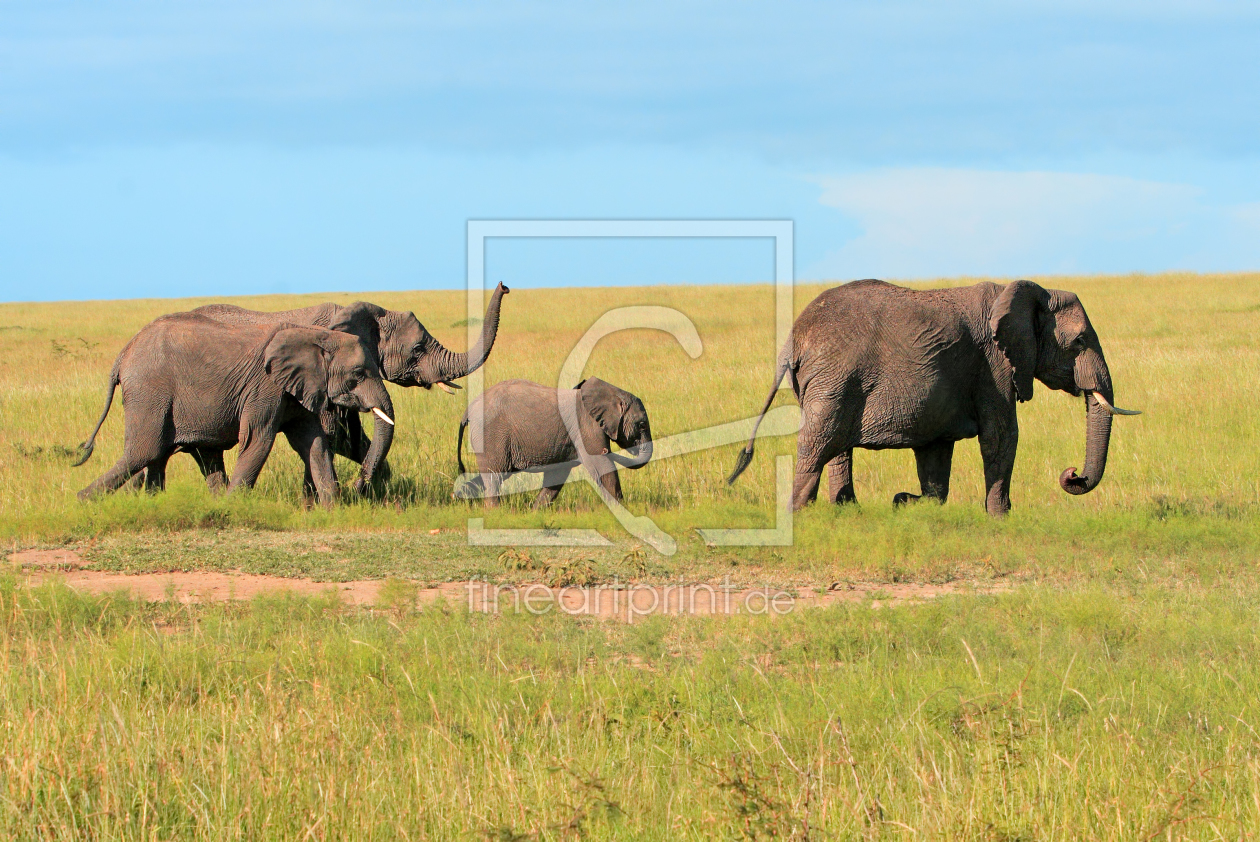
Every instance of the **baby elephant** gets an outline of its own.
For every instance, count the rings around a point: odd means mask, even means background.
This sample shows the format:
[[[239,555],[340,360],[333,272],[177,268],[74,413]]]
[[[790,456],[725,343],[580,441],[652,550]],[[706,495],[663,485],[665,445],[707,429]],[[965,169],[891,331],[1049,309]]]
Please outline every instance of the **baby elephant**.
[[[76,464],[83,464],[91,455],[95,439],[108,415],[116,386],[121,385],[125,412],[123,456],[111,469],[79,493],[81,499],[118,488],[143,470],[148,491],[164,488],[166,463],[178,451],[192,452],[201,461],[213,454],[221,466],[223,450],[241,444],[228,491],[254,485],[278,433],[284,433],[306,465],[305,493],[317,492],[321,504],[332,505],[337,489],[327,426],[329,404],[378,414],[392,425],[392,406],[373,357],[356,336],[315,327],[287,325],[231,327],[193,313],[179,313],[159,318],[142,329],[119,354],[110,376],[104,409]]]
[[[617,501],[623,500],[616,466],[639,469],[652,458],[653,445],[648,416],[640,398],[596,378],[588,378],[571,390],[550,388],[525,380],[509,380],[491,387],[475,400],[461,419],[457,439],[457,462],[461,475],[465,470],[462,458],[463,430],[478,413],[484,413],[484,440],[479,448],[474,433],[470,433],[470,446],[478,455],[479,478],[455,496],[476,496],[477,485],[483,488],[486,506],[496,506],[502,483],[508,476],[523,471],[544,473],[543,486],[534,501],[534,508],[546,507],[556,498],[571,470],[581,463]],[[570,436],[570,428],[580,432],[585,453],[581,453]],[[616,442],[626,454],[609,453],[610,442]]]

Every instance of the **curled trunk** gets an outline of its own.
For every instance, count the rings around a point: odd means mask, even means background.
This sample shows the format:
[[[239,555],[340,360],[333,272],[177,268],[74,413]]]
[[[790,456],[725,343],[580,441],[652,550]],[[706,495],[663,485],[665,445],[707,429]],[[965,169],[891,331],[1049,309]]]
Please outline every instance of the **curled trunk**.
[[[1060,484],[1064,491],[1075,495],[1084,494],[1094,490],[1102,479],[1106,469],[1112,422],[1112,414],[1098,401],[1093,392],[1086,392],[1086,455],[1083,475],[1078,475],[1075,468],[1066,469],[1060,476]]]
[[[486,311],[480,336],[476,343],[465,353],[452,352],[434,340],[435,348],[423,358],[419,365],[416,380],[422,384],[445,382],[464,377],[481,366],[488,356],[496,338],[499,323],[501,299],[509,290],[500,283],[494,291]]]
[[[644,467],[650,460],[653,454],[653,441],[648,433],[635,446],[626,450],[624,454],[610,454],[610,458],[617,464],[622,467],[633,470]]]

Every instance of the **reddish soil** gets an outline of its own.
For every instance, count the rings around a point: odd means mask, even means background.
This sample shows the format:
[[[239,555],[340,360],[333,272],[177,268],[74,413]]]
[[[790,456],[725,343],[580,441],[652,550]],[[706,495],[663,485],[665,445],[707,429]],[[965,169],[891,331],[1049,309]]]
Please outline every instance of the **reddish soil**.
[[[553,588],[540,584],[499,585],[483,582],[457,582],[415,589],[414,598],[418,606],[442,600],[482,611],[527,610],[537,614],[558,611],[574,615],[593,615],[630,620],[650,614],[788,614],[800,607],[819,607],[838,603],[871,601],[873,607],[921,601],[948,594],[999,592],[1009,587],[1000,583],[893,584],[873,583],[834,584],[820,593],[813,590],[736,589],[714,584],[605,586]],[[125,591],[144,601],[166,601],[169,597],[183,603],[250,599],[259,595],[286,591],[300,595],[323,595],[333,589],[344,603],[352,605],[378,605],[385,580],[363,580],[339,583],[239,573],[193,572],[126,574],[83,569],[87,563],[71,550],[32,550],[9,555],[9,561],[20,568],[31,585],[55,578],[79,592],[98,594]],[[385,601],[394,602],[411,597],[405,586],[389,588]]]

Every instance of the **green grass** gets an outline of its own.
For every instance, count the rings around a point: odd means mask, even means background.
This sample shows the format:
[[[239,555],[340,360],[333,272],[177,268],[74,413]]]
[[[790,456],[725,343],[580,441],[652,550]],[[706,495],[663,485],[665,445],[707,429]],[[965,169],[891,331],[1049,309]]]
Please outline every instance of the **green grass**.
[[[1229,564],[1231,555],[1259,551],[1260,446],[1254,391],[1260,375],[1260,274],[1048,278],[1042,283],[1078,292],[1103,340],[1121,405],[1144,409],[1143,417],[1117,419],[1107,477],[1094,494],[1071,498],[1057,487],[1058,472],[1084,458],[1081,401],[1037,387],[1036,399],[1020,408],[1021,441],[1013,488],[1014,513],[1001,524],[982,517],[982,468],[975,440],[959,443],[949,504],[898,513],[890,505],[894,492],[918,489],[910,451],[856,452],[855,476],[860,507],[840,510],[823,503],[797,515],[794,548],[719,550],[704,548],[693,529],[708,526],[766,526],[772,523],[774,455],[794,453],[794,436],[763,440],[751,467],[733,488],[725,485],[738,444],[661,461],[622,476],[630,511],[649,515],[680,541],[679,553],[656,568],[665,578],[733,568],[796,578],[822,575],[946,576],[950,570],[992,567],[1006,573],[1164,562]],[[391,459],[395,474],[382,502],[348,501],[333,513],[299,508],[300,462],[280,441],[253,494],[228,499],[207,494],[188,456],[172,459],[169,492],[155,497],[125,493],[84,505],[73,494],[112,464],[121,450],[122,414],[117,402],[92,460],[80,469],[69,468],[70,452],[95,423],[111,361],[126,339],[157,314],[200,305],[204,300],[0,305],[0,536],[17,546],[75,543],[94,559],[97,545],[131,541],[139,550],[178,543],[196,547],[226,529],[244,546],[283,547],[289,535],[375,536],[376,558],[322,572],[331,579],[375,571],[440,580],[494,568],[497,550],[467,547],[457,532],[481,509],[450,501],[456,428],[465,400],[432,391],[392,388],[399,424]],[[516,290],[504,300],[502,330],[486,369],[486,384],[517,376],[553,383],[573,343],[600,314],[615,306],[650,303],[676,307],[694,320],[705,347],[693,362],[669,336],[648,330],[618,334],[601,341],[587,370],[642,396],[659,437],[754,415],[768,388],[775,354],[770,287],[660,287],[635,289]],[[590,555],[610,571],[634,545],[585,486],[569,486],[554,509],[540,515],[527,512],[528,494],[487,517],[487,527],[597,527],[618,544]],[[463,348],[466,316],[458,293],[382,293],[361,295],[391,308],[412,309],[444,343]],[[321,295],[232,299],[248,306],[275,309],[352,295]],[[232,564],[300,572],[298,566],[238,554]],[[168,557],[165,564],[195,567],[211,564],[195,555]],[[795,305],[803,307],[822,287],[801,287]],[[339,474],[350,477],[353,465],[339,461]]]
[[[100,570],[238,570],[331,580],[392,576],[381,608],[359,611],[327,599],[280,598],[198,607],[79,596],[54,583],[32,589],[0,575],[0,836],[7,838],[179,839],[464,838],[519,839],[827,838],[1102,839],[1235,838],[1260,831],[1259,630],[1260,468],[1255,390],[1260,372],[1260,274],[1045,279],[1080,294],[1103,340],[1121,404],[1146,410],[1138,419],[1117,419],[1106,480],[1091,496],[1068,497],[1055,478],[1084,455],[1081,403],[1042,389],[1023,409],[1011,516],[997,521],[983,515],[980,461],[974,441],[957,447],[951,502],[893,510],[892,494],[917,488],[909,452],[857,453],[858,507],[818,505],[796,515],[793,547],[707,548],[695,527],[770,525],[774,455],[792,453],[793,437],[761,442],[755,462],[734,488],[724,485],[737,445],[663,461],[623,476],[630,511],[649,514],[680,542],[677,555],[662,558],[629,540],[587,488],[570,487],[548,513],[526,512],[527,497],[486,515],[487,527],[596,527],[616,541],[612,548],[535,550],[529,560],[467,545],[463,526],[482,510],[449,500],[461,398],[394,388],[399,427],[391,460],[396,474],[382,502],[349,501],[332,512],[298,507],[299,461],[280,443],[253,494],[211,496],[185,456],[173,460],[166,494],[120,494],[80,505],[73,494],[118,458],[122,426],[117,404],[90,465],[72,470],[69,455],[93,424],[116,349],[153,316],[204,301],[0,305],[0,537],[13,548],[69,544]],[[553,383],[574,340],[606,309],[627,304],[673,305],[695,319],[706,350],[693,362],[664,335],[641,331],[604,340],[587,370],[643,396],[658,437],[751,416],[766,394],[775,353],[768,287],[513,291],[486,382],[521,376]],[[816,587],[843,580],[1014,582],[1012,590],[876,609],[871,601],[772,617],[653,617],[631,624],[555,615],[471,615],[458,606],[411,610],[412,580],[533,581],[550,571],[578,571],[587,581],[712,581]],[[362,296],[418,315],[444,343],[462,348],[466,315],[453,292]],[[351,295],[237,299],[268,310]],[[800,290],[798,309],[818,291]]]
[[[28,591],[0,581],[0,833],[9,838],[175,839],[444,838],[536,839],[815,838],[1109,839],[1238,838],[1260,830],[1258,583],[1253,575],[1228,587],[1024,588],[999,596],[942,598],[928,604],[876,609],[867,604],[806,611],[779,618],[655,618],[631,625],[552,616],[472,615],[457,608],[363,612],[326,600],[274,599],[228,606],[137,605],[122,598],[85,598],[53,585]]]

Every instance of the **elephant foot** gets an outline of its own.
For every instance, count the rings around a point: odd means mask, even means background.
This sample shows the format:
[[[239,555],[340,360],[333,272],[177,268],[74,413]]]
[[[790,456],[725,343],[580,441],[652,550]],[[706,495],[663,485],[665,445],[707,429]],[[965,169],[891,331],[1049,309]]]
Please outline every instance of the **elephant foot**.
[[[894,507],[901,507],[910,503],[921,499],[921,495],[915,495],[905,492],[900,492],[894,496],[892,503],[893,502]]]
[[[452,499],[459,500],[474,500],[483,497],[484,493],[484,485],[479,478],[471,480],[456,479],[452,491]]]

